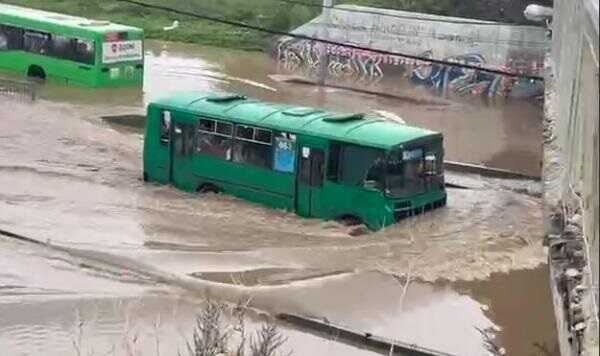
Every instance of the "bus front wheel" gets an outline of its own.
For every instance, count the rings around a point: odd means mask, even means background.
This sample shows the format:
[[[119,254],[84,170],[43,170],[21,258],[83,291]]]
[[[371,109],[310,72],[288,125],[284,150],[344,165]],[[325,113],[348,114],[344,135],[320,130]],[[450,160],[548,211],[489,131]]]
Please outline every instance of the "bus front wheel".
[[[357,226],[363,224],[363,223],[362,219],[356,216],[352,215],[346,215],[339,217],[335,220],[339,223],[344,226],[349,226],[347,227],[353,226]]]
[[[45,80],[46,78],[46,74],[42,67],[35,65],[33,65],[28,68],[27,77],[41,80]]]

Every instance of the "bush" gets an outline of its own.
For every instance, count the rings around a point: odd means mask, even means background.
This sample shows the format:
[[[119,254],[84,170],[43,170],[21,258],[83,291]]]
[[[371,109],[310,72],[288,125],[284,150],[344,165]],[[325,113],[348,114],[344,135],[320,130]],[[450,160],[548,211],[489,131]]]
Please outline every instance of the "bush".
[[[188,356],[277,356],[282,355],[281,350],[286,342],[285,338],[274,323],[266,322],[248,341],[245,324],[245,308],[240,302],[233,312],[234,322],[225,320],[227,308],[225,304],[209,300],[196,318],[196,323],[193,333],[193,344],[186,343]],[[239,341],[234,348],[232,339],[237,332]]]

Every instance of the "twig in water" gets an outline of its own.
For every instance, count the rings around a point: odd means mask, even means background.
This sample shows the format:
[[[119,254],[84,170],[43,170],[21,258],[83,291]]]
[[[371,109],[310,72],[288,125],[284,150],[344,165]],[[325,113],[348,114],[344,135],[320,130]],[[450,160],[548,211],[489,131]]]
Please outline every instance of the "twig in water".
[[[268,322],[259,329],[256,333],[256,337],[251,340],[250,349],[250,356],[278,356],[278,350],[287,342],[287,338],[282,335],[275,324]],[[291,352],[287,354],[291,356]]]
[[[81,312],[79,308],[77,308],[75,313],[75,317],[76,337],[72,339],[72,344],[75,350],[77,356],[81,356],[82,354],[83,331],[84,324],[84,320],[81,314]]]

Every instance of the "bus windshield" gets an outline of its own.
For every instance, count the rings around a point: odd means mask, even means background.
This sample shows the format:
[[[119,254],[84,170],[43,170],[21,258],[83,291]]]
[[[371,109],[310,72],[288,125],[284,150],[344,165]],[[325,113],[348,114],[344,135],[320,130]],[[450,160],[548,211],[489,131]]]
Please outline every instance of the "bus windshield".
[[[441,143],[434,143],[391,152],[387,161],[387,167],[385,180],[386,184],[386,192],[395,197],[403,197],[426,193],[433,186],[438,186],[443,183],[443,149]]]

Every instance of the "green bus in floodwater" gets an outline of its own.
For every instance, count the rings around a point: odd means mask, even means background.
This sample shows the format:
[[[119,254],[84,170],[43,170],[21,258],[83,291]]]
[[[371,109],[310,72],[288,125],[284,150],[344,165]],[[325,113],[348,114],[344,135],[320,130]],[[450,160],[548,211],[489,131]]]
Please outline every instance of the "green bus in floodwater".
[[[222,95],[188,92],[155,101],[148,106],[145,132],[143,178],[147,181],[171,184],[183,190],[193,192],[220,191],[271,207],[295,212],[302,216],[364,223],[373,231],[396,222],[402,218],[446,205],[446,195],[443,168],[443,138],[441,134],[363,114],[342,114],[317,109],[261,102],[237,95]]]
[[[143,31],[137,28],[111,23],[107,21],[99,21],[4,4],[0,4],[0,69],[12,70],[28,76],[43,79],[50,78],[78,85],[94,87],[109,87],[141,85],[143,80]]]

